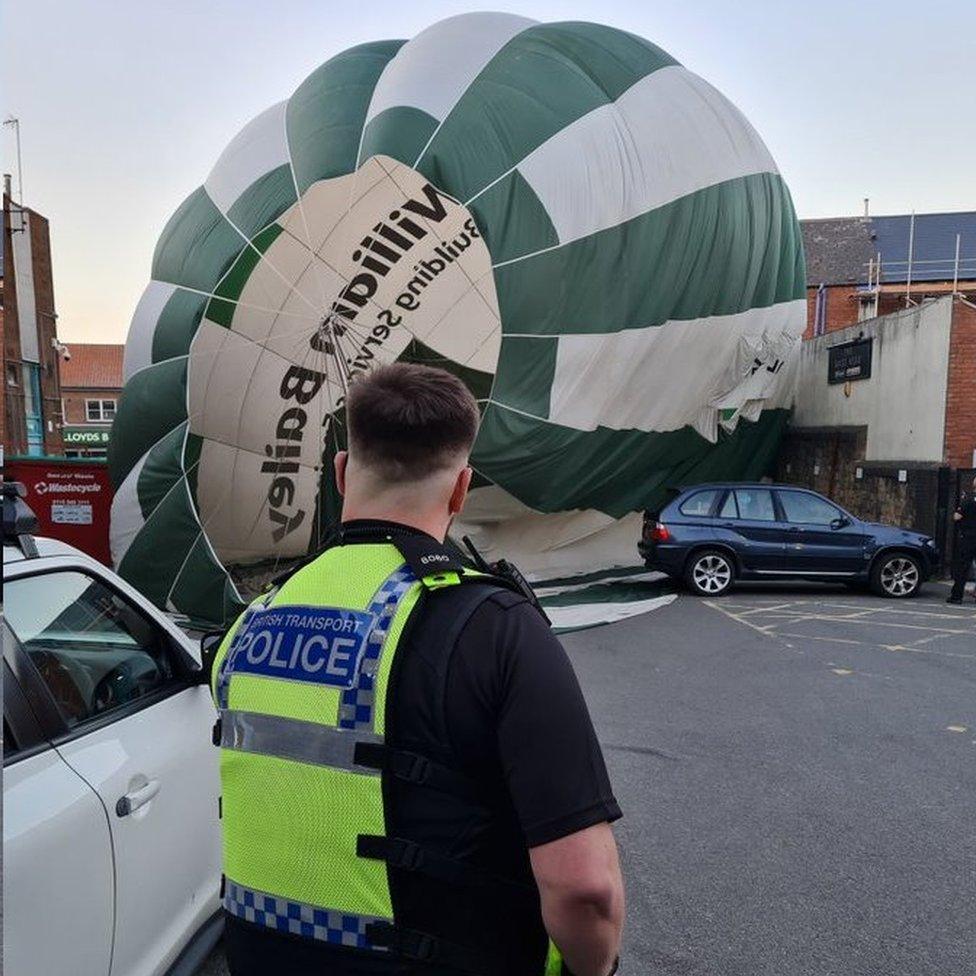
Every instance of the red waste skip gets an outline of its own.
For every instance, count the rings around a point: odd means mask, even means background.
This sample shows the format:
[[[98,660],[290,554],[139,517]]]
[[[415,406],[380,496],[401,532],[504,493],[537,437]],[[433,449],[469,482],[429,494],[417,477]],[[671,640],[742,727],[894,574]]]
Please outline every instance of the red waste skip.
[[[113,493],[106,463],[101,461],[48,458],[7,459],[4,468],[4,480],[22,482],[26,489],[25,501],[37,516],[39,525],[37,534],[60,540],[77,548],[108,566],[111,566],[109,539],[110,510]]]

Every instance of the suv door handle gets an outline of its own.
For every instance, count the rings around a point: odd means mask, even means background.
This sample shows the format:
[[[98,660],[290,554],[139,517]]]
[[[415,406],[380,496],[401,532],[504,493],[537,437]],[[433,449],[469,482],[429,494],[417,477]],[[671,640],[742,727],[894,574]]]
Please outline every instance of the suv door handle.
[[[151,780],[144,786],[136,790],[131,791],[120,797],[116,804],[116,812],[119,817],[127,816],[150,801],[159,793],[162,784],[157,780]]]

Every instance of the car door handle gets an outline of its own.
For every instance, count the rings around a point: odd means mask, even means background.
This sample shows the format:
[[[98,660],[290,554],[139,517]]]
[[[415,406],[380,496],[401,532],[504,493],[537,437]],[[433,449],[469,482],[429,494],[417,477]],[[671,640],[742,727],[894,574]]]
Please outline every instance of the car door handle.
[[[150,801],[159,793],[162,784],[157,780],[152,780],[139,789],[131,791],[120,797],[116,804],[116,812],[119,817],[127,816]]]

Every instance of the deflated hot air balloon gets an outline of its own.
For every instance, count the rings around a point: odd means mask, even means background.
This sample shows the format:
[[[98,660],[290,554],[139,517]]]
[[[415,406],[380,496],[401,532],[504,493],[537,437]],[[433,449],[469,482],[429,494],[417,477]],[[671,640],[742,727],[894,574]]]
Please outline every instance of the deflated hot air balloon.
[[[412,39],[366,43],[325,61],[292,95],[252,120],[224,150],[204,183],[181,204],[162,232],[153,257],[151,280],[133,316],[125,354],[126,385],[113,433],[110,465],[117,489],[112,514],[112,551],[119,572],[160,605],[208,621],[236,613],[244,597],[239,569],[302,557],[318,545],[338,515],[330,458],[343,444],[343,399],[354,374],[397,359],[437,364],[461,376],[483,404],[483,422],[472,460],[479,479],[465,517],[482,542],[523,560],[529,570],[565,573],[635,561],[637,511],[658,501],[669,484],[761,475],[774,454],[791,399],[791,359],[805,322],[803,248],[788,189],[756,131],[727,99],[657,46],[629,33],[590,23],[538,24],[517,15],[464,14],[437,23]]]

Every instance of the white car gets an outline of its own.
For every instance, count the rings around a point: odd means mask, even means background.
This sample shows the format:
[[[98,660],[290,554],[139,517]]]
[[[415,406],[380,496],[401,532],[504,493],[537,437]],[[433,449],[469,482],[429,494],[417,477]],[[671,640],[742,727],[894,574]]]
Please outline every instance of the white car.
[[[201,682],[198,650],[172,622],[110,570],[68,545],[40,538],[18,542],[8,537],[5,526],[3,557],[4,612],[3,635],[3,891],[4,973],[13,976],[190,976],[219,939],[220,841],[218,751],[210,741],[216,714],[207,686]]]

